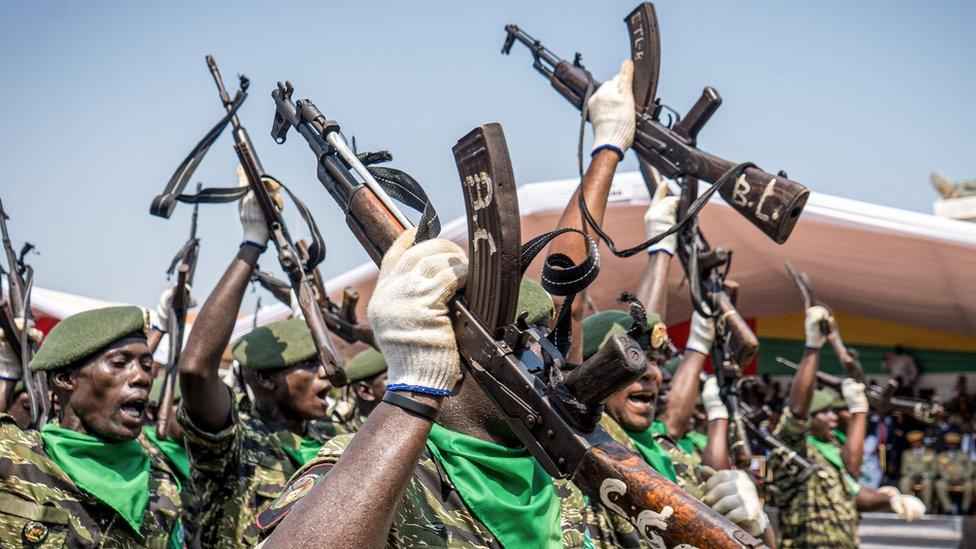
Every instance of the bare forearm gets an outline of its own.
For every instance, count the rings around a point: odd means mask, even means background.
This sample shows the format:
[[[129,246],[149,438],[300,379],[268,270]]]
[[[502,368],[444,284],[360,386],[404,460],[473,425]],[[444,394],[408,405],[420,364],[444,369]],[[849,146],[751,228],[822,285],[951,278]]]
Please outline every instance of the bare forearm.
[[[887,510],[891,508],[889,496],[872,488],[862,485],[856,497],[856,506],[858,510],[863,512]]]
[[[13,394],[17,381],[15,380],[10,380],[4,379],[0,381],[0,412],[4,413],[8,411],[13,399]]]
[[[586,172],[581,186],[584,198],[589,212],[596,223],[602,225],[614,173],[620,158],[614,151],[602,150],[594,155]],[[585,259],[587,250],[586,242],[578,235],[568,234],[556,238],[550,246],[548,253],[562,253],[578,264]],[[578,364],[582,362],[582,348],[581,327],[585,294],[580,294],[574,299],[572,311],[572,344],[567,360],[571,363]],[[589,225],[584,223],[583,216],[578,204],[579,188],[573,195],[558,223],[558,228],[574,227],[583,231],[593,236],[594,232]]]
[[[794,377],[791,393],[791,400],[790,409],[794,417],[804,421],[809,415],[810,407],[816,383],[816,376],[819,366],[819,349],[807,348]]]
[[[717,470],[729,469],[728,426],[728,419],[718,419],[708,422],[707,429],[708,441],[702,457],[702,463]]]
[[[381,547],[385,543],[395,509],[410,480],[429,434],[431,422],[405,412],[397,407],[381,402],[370,415],[370,419],[356,435],[343,455],[322,481],[317,484],[309,494],[299,501],[266,541],[265,547]],[[442,398],[414,396],[432,405],[439,405]]]
[[[864,454],[864,444],[867,428],[867,414],[862,412],[851,415],[846,434],[847,439],[842,450],[842,458],[846,469],[855,479],[859,478]]]
[[[219,368],[222,355],[231,337],[243,296],[260,252],[256,247],[247,245],[242,247],[202,307],[188,339],[180,361],[180,380],[184,406],[188,415],[198,427],[211,431],[218,431],[226,426],[230,416],[232,402],[230,393],[219,377]]]
[[[689,349],[685,354],[674,375],[668,393],[668,399],[667,408],[661,416],[661,420],[666,424],[669,435],[676,439],[684,435],[689,420],[694,411],[700,384],[700,375],[707,356]]]
[[[668,292],[667,280],[671,264],[672,256],[664,251],[648,255],[648,260],[637,289],[636,296],[644,305],[647,311],[658,314],[663,320],[666,316]]]

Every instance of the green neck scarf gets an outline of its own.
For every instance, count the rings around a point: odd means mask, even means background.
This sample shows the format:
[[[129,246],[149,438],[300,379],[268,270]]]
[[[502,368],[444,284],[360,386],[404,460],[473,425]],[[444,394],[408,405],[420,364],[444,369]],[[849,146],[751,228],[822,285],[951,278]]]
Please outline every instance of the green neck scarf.
[[[831,431],[840,444],[845,444],[847,438],[846,433],[839,429],[834,429]]]
[[[694,431],[688,431],[682,438],[677,441],[678,446],[687,454],[692,454],[698,452],[704,451],[707,445],[708,439],[707,435]]]
[[[190,466],[188,454],[184,445],[167,438],[160,439],[154,427],[146,426],[144,429],[144,433],[147,439],[162,452],[171,466],[176,473],[181,489],[183,484],[188,484],[190,480]]]
[[[292,446],[286,443],[281,444],[281,448],[299,467],[303,466],[315,457],[322,447],[322,443],[313,439],[305,437],[297,437],[300,441],[297,446]]]
[[[855,496],[860,490],[860,485],[847,471],[844,465],[841,453],[841,448],[829,441],[822,441],[811,435],[807,435],[807,442],[830,463],[836,467],[840,473],[849,491]]]
[[[443,468],[465,502],[477,519],[483,523],[503,547],[519,547],[560,548],[562,544],[560,501],[553,485],[553,480],[541,467],[525,448],[509,448],[452,431],[434,423],[426,447]]]
[[[654,438],[653,434],[667,434],[666,426],[661,422],[656,421],[652,423],[651,427],[644,431],[636,432],[624,429],[647,463],[659,473],[672,482],[676,482],[677,478],[676,473],[671,458]]]
[[[59,427],[48,423],[42,428],[41,437],[47,454],[80,489],[112,508],[125,520],[140,537],[144,513],[149,500],[150,460],[138,441],[109,442],[99,438]]]

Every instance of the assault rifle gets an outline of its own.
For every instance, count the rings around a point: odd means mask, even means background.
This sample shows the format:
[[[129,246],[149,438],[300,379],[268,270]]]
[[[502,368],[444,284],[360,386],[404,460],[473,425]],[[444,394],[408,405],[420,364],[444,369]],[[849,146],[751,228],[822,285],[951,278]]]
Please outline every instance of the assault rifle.
[[[520,279],[530,260],[548,241],[544,238],[531,241],[524,262],[520,252],[519,212],[513,172],[500,125],[487,123],[464,136],[453,149],[462,184],[468,221],[469,249],[469,273],[463,294],[454,299],[449,309],[464,369],[487,393],[525,447],[552,477],[571,479],[587,496],[631,521],[654,546],[673,546],[684,543],[699,547],[760,546],[760,542],[657,474],[642,458],[617,443],[598,427],[601,400],[640,376],[646,368],[646,359],[638,344],[624,334],[617,334],[602,352],[567,374],[562,373],[563,357],[546,336],[515,313]],[[271,136],[281,144],[292,126],[306,140],[316,159],[317,177],[345,214],[347,224],[377,264],[396,237],[412,225],[369,171],[348,148],[338,133],[340,124],[325,117],[309,99],[292,101],[293,87],[287,82],[272,92],[277,108]],[[436,236],[421,223],[417,239]]]
[[[355,311],[359,300],[359,292],[353,287],[344,287],[341,304],[337,304],[330,299],[327,293],[321,273],[317,267],[312,269],[311,274],[316,293],[317,304],[322,312],[323,317],[331,333],[341,338],[348,343],[362,342],[375,347],[372,331],[369,325],[359,322]],[[263,271],[256,269],[252,279],[268,291],[281,303],[291,306],[291,289],[290,285]],[[296,245],[300,253],[304,258],[307,254],[308,246],[304,240],[299,240]]]
[[[931,425],[936,424],[944,408],[939,402],[922,400],[915,398],[893,396],[898,387],[896,380],[891,380],[883,387],[879,385],[869,385],[865,386],[865,392],[870,408],[878,413],[895,412],[900,412],[912,417],[921,422]],[[818,370],[817,379],[820,385],[830,387],[840,392],[843,379],[841,377]],[[798,364],[782,357],[777,357],[775,361],[784,366],[795,371],[799,368]]]
[[[277,249],[279,262],[286,275],[310,330],[319,360],[333,386],[345,385],[346,377],[332,344],[327,325],[317,304],[316,291],[306,272],[324,259],[325,250],[313,218],[305,205],[283,185],[265,173],[246,130],[237,118],[237,111],[247,96],[249,81],[243,74],[239,76],[239,90],[233,99],[228,94],[214,58],[208,55],[206,60],[226,114],[196,146],[177,169],[163,193],[155,198],[150,208],[150,213],[163,217],[169,217],[177,201],[194,203],[203,202],[226,202],[239,200],[246,195],[248,189],[253,192],[269,230],[271,240]],[[180,194],[188,179],[213,143],[228,124],[232,127],[235,151],[248,183],[248,188],[222,188],[208,189],[191,196]],[[265,183],[266,180],[280,186],[287,193],[309,227],[313,243],[310,247],[307,260],[303,262],[291,238],[278,205],[271,195]]]
[[[626,19],[634,64],[634,95],[637,108],[637,127],[633,148],[640,159],[654,167],[667,177],[675,179],[685,176],[715,184],[734,167],[734,163],[696,149],[697,135],[722,101],[716,90],[708,87],[683,119],[655,98],[660,62],[660,41],[656,15],[652,3],[646,2],[636,8]],[[723,185],[717,190],[725,200],[742,215],[777,243],[786,242],[807,200],[809,192],[804,186],[788,179],[785,174],[773,175],[754,167],[750,167],[730,185]],[[550,81],[553,87],[576,108],[582,109],[589,94],[600,85],[583,66],[579,52],[572,62],[560,58],[515,24],[505,26],[507,36],[501,53],[509,54],[516,40],[529,48],[534,59],[533,67]],[[662,122],[661,113],[665,108],[675,114],[669,123]]]
[[[0,276],[6,275],[8,291],[6,296],[0,295],[0,328],[3,332],[7,342],[21,361],[23,379],[28,396],[30,411],[30,429],[39,429],[47,422],[50,406],[46,377],[41,373],[30,372],[28,365],[36,350],[36,345],[29,337],[30,328],[33,324],[30,308],[30,299],[33,282],[33,268],[25,262],[25,257],[35,246],[26,241],[18,255],[14,250],[6,223],[9,218],[0,200],[0,233],[7,263],[6,270],[0,265]]]
[[[190,236],[184,245],[175,256],[167,272],[169,276],[176,273],[176,283],[174,287],[168,321],[167,332],[169,336],[168,356],[160,399],[157,406],[156,429],[158,437],[165,438],[169,435],[169,429],[172,418],[174,393],[179,369],[179,363],[183,347],[187,313],[190,299],[188,287],[192,287],[198,257],[200,240],[197,236],[198,205],[194,205],[191,220]]]

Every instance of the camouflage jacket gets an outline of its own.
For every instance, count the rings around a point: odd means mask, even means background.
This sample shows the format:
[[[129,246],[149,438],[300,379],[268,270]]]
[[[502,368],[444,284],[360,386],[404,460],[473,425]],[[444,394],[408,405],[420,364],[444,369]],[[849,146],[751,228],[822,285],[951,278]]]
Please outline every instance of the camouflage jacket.
[[[137,535],[115,510],[80,490],[61,468],[47,456],[39,431],[20,431],[11,415],[1,414],[0,419],[0,546],[86,547],[165,548],[172,540],[182,546],[182,528],[179,521],[181,502],[174,472],[149,448],[150,444],[139,438],[150,457],[149,501],[144,515],[141,531]]]
[[[425,449],[404,494],[395,511],[386,546],[392,548],[434,547],[481,548],[497,548],[502,547],[485,525],[479,521],[465,505],[460,495],[437,460]],[[621,534],[610,521],[606,512],[593,506],[588,506],[582,493],[569,481],[555,480],[554,485],[561,502],[561,523],[564,548],[645,546],[637,538],[633,527],[628,524],[631,535]],[[278,498],[258,515],[258,524],[266,536],[283,519],[294,504],[312,489],[319,480],[324,477],[338,460],[352,439],[352,434],[338,436],[327,442],[316,458],[304,466],[292,479]]]
[[[692,494],[696,499],[703,500],[705,495],[706,480],[702,476],[700,455],[693,453],[686,453],[667,435],[659,433],[653,433],[654,438],[668,454],[676,473],[677,485]],[[607,414],[604,414],[601,425],[612,438],[634,452],[639,454],[638,450],[624,429]]]
[[[288,431],[276,431],[248,409],[234,407],[229,427],[217,433],[209,433],[195,426],[181,407],[178,416],[183,429],[191,464],[193,489],[199,501],[200,510],[195,522],[198,538],[203,547],[230,547],[251,546],[257,543],[259,532],[254,524],[256,513],[277,497],[288,480],[300,466],[281,447],[298,448],[302,437]],[[338,432],[330,422],[310,422],[307,436],[323,443]]]
[[[802,485],[794,486],[792,474],[775,453],[770,459],[769,465],[773,485],[781,489],[781,494],[774,499],[779,511],[781,548],[808,547],[857,548],[859,543],[858,530],[859,515],[855,502],[856,496],[846,484],[842,472],[809,444],[806,438],[809,432],[809,422],[796,419],[788,408],[784,412],[774,434],[797,453],[820,466]]]

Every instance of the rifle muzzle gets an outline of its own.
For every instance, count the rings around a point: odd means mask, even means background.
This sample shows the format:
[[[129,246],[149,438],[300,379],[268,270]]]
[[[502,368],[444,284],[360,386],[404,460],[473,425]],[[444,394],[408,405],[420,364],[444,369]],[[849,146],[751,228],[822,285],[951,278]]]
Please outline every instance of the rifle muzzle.
[[[581,365],[566,375],[564,383],[571,393],[582,403],[591,406],[602,404],[612,395],[638,379],[645,373],[648,363],[643,351],[639,344],[626,334],[615,334],[596,354],[588,359]]]

